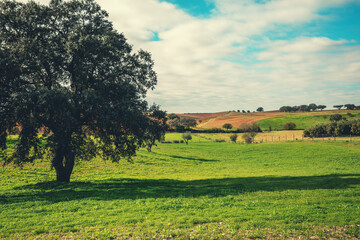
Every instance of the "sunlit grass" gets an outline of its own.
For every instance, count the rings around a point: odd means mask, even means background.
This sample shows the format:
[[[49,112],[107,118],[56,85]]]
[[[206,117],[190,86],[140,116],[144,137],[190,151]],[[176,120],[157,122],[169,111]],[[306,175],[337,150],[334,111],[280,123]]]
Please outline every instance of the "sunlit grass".
[[[360,210],[360,144],[356,142],[287,142],[255,144],[251,145],[213,142],[193,135],[193,141],[187,145],[183,143],[160,144],[151,151],[140,150],[133,164],[125,161],[117,164],[98,159],[88,162],[80,162],[76,164],[71,183],[61,184],[54,182],[55,175],[48,162],[40,160],[33,165],[25,165],[23,169],[7,166],[0,169],[0,237],[11,238],[18,236],[22,238],[98,238],[102,239],[135,237],[142,238],[217,238],[268,237],[279,238],[303,235],[309,237],[316,235],[325,238],[338,235],[339,239],[359,236]],[[181,134],[169,134],[165,137],[169,140],[181,140]]]

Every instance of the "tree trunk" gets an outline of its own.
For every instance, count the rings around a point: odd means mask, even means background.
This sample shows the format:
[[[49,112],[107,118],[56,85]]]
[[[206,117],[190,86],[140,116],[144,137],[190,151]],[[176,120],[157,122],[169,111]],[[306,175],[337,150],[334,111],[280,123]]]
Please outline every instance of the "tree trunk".
[[[64,151],[64,148],[59,148],[55,150],[55,155],[53,159],[52,164],[55,169],[56,172],[57,182],[70,182],[70,177],[72,173],[74,165],[74,161],[75,157],[71,150]]]

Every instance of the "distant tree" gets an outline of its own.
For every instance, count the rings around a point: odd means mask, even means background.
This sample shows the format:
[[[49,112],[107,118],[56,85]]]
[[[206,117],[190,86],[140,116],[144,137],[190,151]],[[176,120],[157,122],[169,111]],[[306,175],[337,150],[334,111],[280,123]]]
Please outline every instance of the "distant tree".
[[[326,108],[326,105],[318,105],[317,108],[318,109],[322,110],[321,111]]]
[[[234,143],[236,143],[238,136],[236,133],[231,135],[230,136],[230,141]]]
[[[241,110],[237,110],[238,114],[240,111]]]
[[[289,122],[285,124],[283,128],[285,130],[291,130],[295,129],[296,125],[296,124],[292,122]]]
[[[261,132],[261,129],[258,123],[256,122],[252,122],[250,123],[243,123],[239,126],[238,131],[243,132]]]
[[[263,112],[264,110],[264,108],[262,107],[258,107],[256,111],[259,112]]]
[[[315,103],[311,103],[310,105],[309,103],[308,110],[309,111],[314,111],[318,108],[316,104]]]
[[[192,139],[192,136],[190,131],[186,131],[188,132],[184,132],[182,135],[182,139],[183,138],[186,144],[188,144],[188,141]]]
[[[9,160],[20,165],[42,157],[45,151],[51,155],[51,165],[55,169],[57,181],[69,183],[76,159],[89,159],[97,156],[117,162],[122,158],[130,159],[149,136],[150,129],[156,125],[148,116],[149,108],[145,98],[148,91],[154,89],[157,79],[150,53],[143,51],[133,52],[132,47],[126,40],[123,34],[117,32],[108,20],[108,14],[93,0],[72,0],[68,1],[54,0],[48,5],[41,5],[32,0],[25,4],[14,1],[2,0],[0,6],[0,147],[5,148],[7,130],[19,123],[21,129],[14,153]],[[44,129],[47,134],[37,135],[38,129]]]
[[[345,104],[344,107],[346,107],[347,110],[353,110],[357,107],[353,104]]]
[[[180,120],[180,124],[187,128],[193,127],[197,125],[197,123],[195,119],[191,118],[181,118]]]
[[[329,120],[333,122],[337,122],[343,119],[342,116],[343,115],[337,114],[333,114],[335,115],[331,115],[329,119]]]
[[[300,105],[299,110],[305,112],[309,111],[309,106],[307,105]]]
[[[338,109],[339,110],[345,105],[334,105],[333,107]]]
[[[244,110],[242,110],[242,113],[246,113],[246,111]]]
[[[167,118],[170,120],[176,119],[180,119],[180,117],[174,113],[170,113],[172,114],[168,114]]]
[[[247,113],[250,113],[250,110],[247,110]]]
[[[225,129],[229,130],[230,129],[233,127],[231,124],[227,123],[225,123],[222,127]]]

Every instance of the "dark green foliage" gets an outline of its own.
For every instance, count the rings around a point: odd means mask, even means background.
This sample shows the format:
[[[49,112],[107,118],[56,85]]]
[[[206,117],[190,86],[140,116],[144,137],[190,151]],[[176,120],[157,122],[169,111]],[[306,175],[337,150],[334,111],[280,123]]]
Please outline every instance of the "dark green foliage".
[[[279,109],[281,113],[282,112],[296,112],[300,111],[305,112],[316,111],[318,109],[322,110],[326,108],[326,106],[324,105],[317,105],[314,103],[312,103],[308,105],[292,106],[283,106]]]
[[[167,129],[167,124],[166,122],[167,120],[165,111],[160,110],[159,106],[153,105],[150,109],[149,113],[148,114],[148,122],[147,126],[145,130],[144,138],[144,145],[150,153],[153,145],[157,145],[154,142],[164,140],[165,133]]]
[[[262,107],[258,107],[256,111],[259,112],[263,112],[264,110],[264,108]]]
[[[153,62],[149,53],[144,51],[133,53],[123,34],[118,33],[107,19],[108,15],[92,0],[66,1],[54,0],[47,6],[31,2],[24,4],[13,1],[4,0],[0,2],[0,131],[1,148],[4,148],[4,136],[7,130],[18,124],[22,127],[12,160],[17,163],[30,162],[44,154],[44,147],[52,156],[52,165],[56,171],[58,181],[69,182],[76,158],[89,159],[98,155],[116,162],[121,158],[130,158],[149,136],[148,127],[152,128],[154,124],[146,114],[149,110],[145,98],[148,90],[153,89],[157,81],[156,74],[153,70]],[[41,145],[37,133],[40,128],[45,132],[46,145]]]
[[[232,128],[233,127],[232,124],[226,123],[221,127],[228,130]]]
[[[317,125],[317,126],[304,130],[304,136],[307,137],[321,137],[342,136],[346,136],[353,135],[360,136],[360,120],[357,120],[353,121],[341,121],[335,122],[335,121],[328,124]]]
[[[283,130],[291,130],[295,129],[296,125],[296,124],[292,122],[289,122],[285,124],[283,128],[285,129]]]
[[[336,122],[341,120],[342,119],[343,119],[342,115],[338,114],[333,114],[335,115],[331,115],[329,119],[331,121],[332,121]]]
[[[345,105],[334,105],[333,107],[338,109],[339,110]]]
[[[344,107],[346,107],[347,110],[353,110],[357,107],[353,104],[345,104]]]
[[[170,120],[175,119],[180,119],[180,117],[174,113],[170,113],[172,114],[168,114],[167,118]]]

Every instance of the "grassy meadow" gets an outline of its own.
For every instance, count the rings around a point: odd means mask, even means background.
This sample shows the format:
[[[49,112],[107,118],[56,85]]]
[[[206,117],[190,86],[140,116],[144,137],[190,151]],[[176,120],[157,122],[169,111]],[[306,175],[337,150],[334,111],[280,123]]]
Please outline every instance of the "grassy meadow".
[[[258,121],[259,125],[262,130],[269,130],[269,126],[273,130],[282,130],[285,124],[289,122],[292,122],[296,124],[296,129],[306,129],[312,127],[316,125],[329,123],[330,121],[329,119],[332,114],[316,115],[310,115],[310,113],[302,115],[298,114],[294,115],[290,115],[291,113],[287,116],[270,118],[261,120]],[[360,117],[359,111],[348,111],[352,114],[349,116],[343,111],[334,111],[333,115],[338,112],[343,116],[341,117],[351,120],[359,119]],[[316,112],[316,114],[320,114],[322,112]]]
[[[54,183],[55,173],[46,160],[27,165],[20,169],[10,165],[0,168],[0,238],[13,239],[153,239],[212,239],[267,238],[271,239],[296,238],[305,239],[313,237],[343,239],[358,239],[360,235],[360,141],[345,142],[313,141],[267,142],[251,145],[215,142],[200,136],[193,136],[193,140],[187,145],[183,143],[158,144],[151,153],[142,148],[132,163],[124,161],[117,164],[98,159],[88,162],[77,162],[70,183]],[[165,135],[168,141],[181,140],[181,134],[174,133]]]

